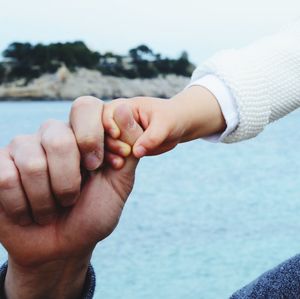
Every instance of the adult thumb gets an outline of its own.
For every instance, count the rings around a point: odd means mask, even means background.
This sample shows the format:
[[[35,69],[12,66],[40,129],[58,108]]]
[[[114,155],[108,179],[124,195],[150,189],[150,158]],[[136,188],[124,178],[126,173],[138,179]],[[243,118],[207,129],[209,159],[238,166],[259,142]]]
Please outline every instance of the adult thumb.
[[[119,139],[124,142],[131,146],[133,146],[138,138],[143,134],[143,130],[139,124],[135,120],[132,112],[129,105],[124,103],[115,108],[114,115],[114,120],[116,124],[120,130],[120,134]],[[125,165],[122,169],[117,171],[121,174],[134,172],[138,162],[138,159],[132,155],[126,159]]]

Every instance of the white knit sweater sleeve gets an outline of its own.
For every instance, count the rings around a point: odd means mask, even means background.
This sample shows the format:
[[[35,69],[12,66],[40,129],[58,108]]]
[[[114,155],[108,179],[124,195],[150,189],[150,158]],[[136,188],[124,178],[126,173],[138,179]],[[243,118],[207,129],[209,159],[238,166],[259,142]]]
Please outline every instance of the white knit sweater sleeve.
[[[201,66],[196,69],[192,77],[192,82],[208,74],[213,74],[221,79],[230,90],[236,101],[238,109],[240,122],[237,128],[222,141],[228,143],[235,142],[250,138],[255,136],[261,132],[267,124],[284,116],[300,106],[300,20],[274,35],[264,38],[249,46],[238,50],[233,49],[220,52],[208,60]]]

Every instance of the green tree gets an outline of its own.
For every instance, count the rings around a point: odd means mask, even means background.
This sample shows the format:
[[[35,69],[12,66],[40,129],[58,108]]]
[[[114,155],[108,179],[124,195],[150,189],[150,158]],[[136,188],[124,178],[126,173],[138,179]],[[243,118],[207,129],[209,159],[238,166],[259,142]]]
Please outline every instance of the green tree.
[[[4,66],[2,66],[4,65],[0,63],[0,84],[4,82],[5,78],[5,75],[6,71]]]
[[[153,78],[158,76],[158,71],[157,69],[153,63],[145,60],[141,60],[141,61],[136,62],[136,67],[138,74],[140,78]]]
[[[17,42],[10,44],[7,49],[3,52],[3,56],[11,61],[21,63],[29,62],[33,57],[31,56],[32,52],[32,45],[29,43],[20,43]]]
[[[165,59],[160,59],[155,61],[154,63],[157,69],[160,74],[164,75],[172,73],[174,61],[167,58],[163,58]]]
[[[129,50],[129,55],[133,60],[134,61],[150,60],[154,60],[155,59],[155,55],[151,49],[147,46],[145,45],[141,45],[137,47]]]
[[[99,66],[100,53],[91,51],[82,41],[77,41],[72,43],[55,43],[47,45],[40,44],[34,45],[34,46],[28,43],[13,43],[2,53],[11,66],[11,70],[9,76],[10,80],[21,78],[26,78],[28,81],[34,78],[38,77],[44,73],[53,73],[64,63],[69,69],[73,70],[77,67],[84,67],[90,69],[95,69]]]
[[[187,52],[183,52],[178,59],[170,59],[166,57],[162,58],[161,54],[155,53],[147,46],[143,44],[135,48],[129,50],[129,54],[126,58],[108,51],[103,56],[98,52],[90,50],[83,41],[74,41],[76,42],[58,43],[52,43],[48,45],[40,44],[32,45],[29,43],[21,43],[17,42],[10,44],[3,54],[9,66],[10,72],[5,75],[5,80],[12,80],[20,78],[26,78],[26,82],[38,77],[45,73],[51,73],[56,72],[59,67],[64,64],[72,71],[79,67],[83,67],[89,69],[96,69],[107,75],[130,78],[154,78],[160,74],[164,75],[171,74],[186,76],[190,76],[195,67],[190,62]],[[2,82],[4,75],[0,73]]]
[[[90,69],[94,69],[98,67],[100,57],[101,57],[100,53],[91,51],[82,41],[77,41],[72,43],[63,43],[65,44],[59,43],[51,44],[47,47],[48,49],[48,57],[53,63],[53,61],[57,62],[64,63],[68,68],[73,69],[77,67],[84,67]]]
[[[188,77],[191,76],[192,73],[194,69],[194,67],[189,61],[188,55],[187,52],[183,51],[179,58],[179,59],[174,62],[173,69],[173,73],[177,75],[180,75]]]

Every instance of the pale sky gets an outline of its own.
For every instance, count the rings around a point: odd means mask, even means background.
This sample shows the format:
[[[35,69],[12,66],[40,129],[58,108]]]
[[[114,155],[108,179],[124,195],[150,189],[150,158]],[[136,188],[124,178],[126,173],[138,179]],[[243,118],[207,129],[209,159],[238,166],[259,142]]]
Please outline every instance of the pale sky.
[[[187,50],[193,62],[198,63],[220,49],[239,47],[245,45],[262,36],[276,31],[284,25],[300,17],[300,0],[294,0],[254,0],[250,1],[242,0],[209,0],[205,1],[197,0],[172,1],[168,0],[153,0],[149,1],[139,0],[87,0],[83,1],[69,0],[53,0],[49,1],[35,0],[0,0],[0,48],[1,52],[11,41],[28,41],[32,43],[83,40],[89,47],[100,52],[111,51],[122,54],[126,53],[128,49],[144,43],[151,47],[154,51],[173,57],[178,56],[182,50]]]

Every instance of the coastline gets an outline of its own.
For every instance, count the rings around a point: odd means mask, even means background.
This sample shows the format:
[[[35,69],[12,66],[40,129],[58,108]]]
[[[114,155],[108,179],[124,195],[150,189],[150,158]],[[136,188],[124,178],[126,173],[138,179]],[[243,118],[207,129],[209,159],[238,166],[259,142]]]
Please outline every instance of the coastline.
[[[29,83],[28,85],[24,85],[24,80],[20,80],[5,84],[0,85],[0,101],[63,101],[70,101],[82,95],[92,95],[105,100],[123,97],[128,98],[139,96],[143,96],[168,98],[173,96],[184,88],[189,82],[190,78],[186,77],[173,75],[161,76],[151,79],[130,79],[103,75],[98,71],[79,68],[74,72],[71,73],[66,67],[62,67],[54,74],[45,74]]]
[[[55,102],[73,101],[75,99],[68,99],[56,98],[38,97],[0,97],[0,103],[17,102]],[[101,99],[105,101],[109,99]]]

